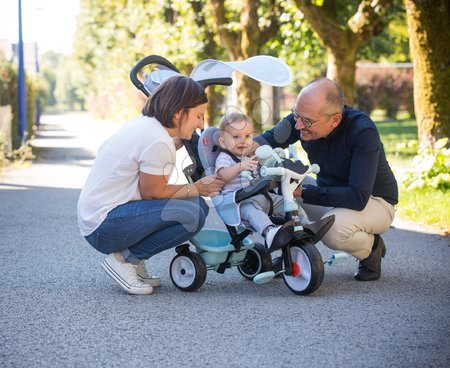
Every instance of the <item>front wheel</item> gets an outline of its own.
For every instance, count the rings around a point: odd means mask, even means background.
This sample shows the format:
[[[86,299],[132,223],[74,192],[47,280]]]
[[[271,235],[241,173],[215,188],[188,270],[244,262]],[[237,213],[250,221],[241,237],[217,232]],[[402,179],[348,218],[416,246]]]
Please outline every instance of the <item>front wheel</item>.
[[[317,249],[314,244],[310,243],[300,245],[294,245],[290,247],[290,251],[293,265],[293,275],[290,276],[283,274],[283,278],[286,285],[291,291],[298,295],[308,295],[319,289],[324,277],[324,267],[322,258],[320,253]],[[283,269],[285,268],[284,259],[283,260]]]
[[[207,272],[206,266],[202,258],[196,253],[189,251],[185,251],[176,255],[173,259],[170,265],[170,276],[173,283],[176,287],[183,291],[187,291],[189,292],[194,291],[201,287],[205,281]]]
[[[254,277],[260,273],[270,271],[272,266],[272,260],[270,254],[268,250],[265,246],[260,244],[256,244],[254,248],[247,249],[243,263],[237,267],[241,275],[246,279],[252,281]]]

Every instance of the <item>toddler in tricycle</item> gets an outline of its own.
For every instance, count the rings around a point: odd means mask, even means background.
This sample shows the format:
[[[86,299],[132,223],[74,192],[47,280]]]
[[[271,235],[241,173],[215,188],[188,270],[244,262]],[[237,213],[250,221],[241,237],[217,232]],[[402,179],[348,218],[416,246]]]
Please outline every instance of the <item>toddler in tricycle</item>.
[[[226,182],[222,192],[223,194],[241,189],[249,186],[252,179],[254,179],[253,175],[257,175],[258,157],[253,152],[253,133],[254,135],[253,122],[246,115],[239,112],[232,112],[223,116],[219,122],[219,128],[220,132],[219,141],[221,151],[218,156],[215,163],[215,171],[217,176]],[[269,216],[284,217],[283,204],[283,197],[273,191],[262,191],[262,192],[242,201],[239,205],[241,219],[243,224],[252,227],[264,238],[269,249],[275,236],[281,225],[275,225]],[[302,226],[310,222],[304,210],[299,208],[299,222]]]

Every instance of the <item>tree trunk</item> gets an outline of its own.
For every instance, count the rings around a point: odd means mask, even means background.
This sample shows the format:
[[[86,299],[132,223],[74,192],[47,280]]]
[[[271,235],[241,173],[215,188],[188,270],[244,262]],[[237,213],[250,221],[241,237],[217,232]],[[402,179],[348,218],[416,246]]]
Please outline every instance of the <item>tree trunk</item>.
[[[240,105],[243,110],[242,112],[252,119],[254,126],[255,132],[262,133],[262,127],[260,101],[260,90],[261,88],[259,82],[253,79],[247,77],[239,73],[236,73],[237,85],[237,94],[238,100]]]
[[[272,103],[273,109],[273,123],[274,125],[279,121],[281,117],[280,106],[281,92],[281,88],[277,87],[272,87],[273,91],[273,99]]]
[[[330,79],[335,81],[343,90],[346,104],[351,106],[353,104],[355,96],[355,78],[357,54],[358,46],[355,42],[345,48],[339,47],[333,49],[329,47],[327,48],[328,54],[328,58],[327,77]]]
[[[207,108],[205,116],[205,128],[209,126],[214,126],[216,118],[220,115],[221,108],[220,107],[223,101],[223,97],[221,93],[217,89],[219,88],[214,86],[210,86],[206,89],[208,100]]]
[[[443,0],[439,1],[424,0],[420,1],[404,0],[407,13],[408,28],[410,41],[410,50],[414,68],[414,94],[415,112],[417,120],[419,144],[424,145],[433,145],[437,139],[450,136],[450,106],[448,89],[450,84],[450,15],[449,3]]]

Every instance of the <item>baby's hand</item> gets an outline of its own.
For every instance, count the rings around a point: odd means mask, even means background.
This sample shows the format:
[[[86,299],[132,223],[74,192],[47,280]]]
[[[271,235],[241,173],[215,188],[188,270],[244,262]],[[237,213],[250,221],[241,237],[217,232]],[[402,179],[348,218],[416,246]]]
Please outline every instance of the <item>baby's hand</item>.
[[[248,171],[252,172],[256,170],[258,164],[257,157],[258,156],[254,155],[253,156],[246,158],[240,162],[240,171]]]

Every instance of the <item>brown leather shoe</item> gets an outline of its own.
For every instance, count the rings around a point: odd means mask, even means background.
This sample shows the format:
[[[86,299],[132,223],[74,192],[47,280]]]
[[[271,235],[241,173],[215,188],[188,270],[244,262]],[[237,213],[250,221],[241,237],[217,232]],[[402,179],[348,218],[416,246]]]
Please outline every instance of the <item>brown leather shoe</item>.
[[[377,234],[375,234],[374,244],[372,248],[372,252],[370,254],[367,258],[359,262],[358,271],[354,274],[354,278],[359,281],[374,281],[380,278],[381,274],[381,258],[385,256],[386,250],[384,242],[381,236]]]

